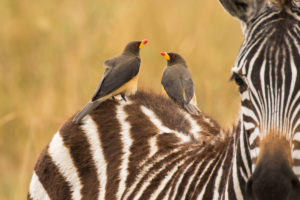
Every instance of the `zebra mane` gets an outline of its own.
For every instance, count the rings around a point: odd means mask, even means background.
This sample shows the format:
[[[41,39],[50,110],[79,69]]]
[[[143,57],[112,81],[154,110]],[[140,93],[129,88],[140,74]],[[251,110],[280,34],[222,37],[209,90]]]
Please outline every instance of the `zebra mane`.
[[[166,127],[170,130],[173,130],[184,134],[189,135],[194,132],[195,126],[201,126],[201,134],[194,134],[192,137],[197,140],[206,141],[212,138],[210,136],[220,135],[220,132],[225,132],[220,126],[217,122],[203,112],[198,116],[191,115],[182,107],[169,98],[164,95],[160,94],[150,90],[142,90],[135,93],[134,95],[128,96],[128,100],[126,103],[122,100],[108,100],[100,105],[90,115],[96,120],[103,120],[110,119],[112,115],[116,112],[116,107],[121,104],[127,104],[124,108],[124,115],[130,116],[130,120],[134,122],[139,121],[141,117],[139,112],[144,108],[151,110],[155,115],[161,122]],[[149,127],[146,121],[142,121],[139,125],[141,127]],[[190,122],[192,121],[196,122],[193,124]],[[109,127],[109,120],[107,125]]]
[[[269,0],[267,1],[272,2],[278,4],[279,7],[283,7],[287,5],[290,5],[292,1],[293,0]]]

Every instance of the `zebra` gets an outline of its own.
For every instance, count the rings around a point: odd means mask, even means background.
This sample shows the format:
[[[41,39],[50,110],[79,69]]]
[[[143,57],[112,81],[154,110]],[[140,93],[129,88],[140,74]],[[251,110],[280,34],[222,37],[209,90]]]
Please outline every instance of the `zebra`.
[[[203,112],[198,116],[192,116],[170,100],[158,94],[140,91],[129,97],[127,102],[108,100],[102,104],[78,125],[72,124],[72,117],[62,126],[41,154],[35,166],[29,189],[28,199],[107,199],[112,200],[143,199],[167,199],[244,200],[300,200],[300,66],[300,2],[296,0],[269,1],[265,0],[219,0],[226,10],[241,21],[244,39],[232,71],[232,78],[237,83],[241,97],[241,106],[240,117],[230,130],[225,130]]]

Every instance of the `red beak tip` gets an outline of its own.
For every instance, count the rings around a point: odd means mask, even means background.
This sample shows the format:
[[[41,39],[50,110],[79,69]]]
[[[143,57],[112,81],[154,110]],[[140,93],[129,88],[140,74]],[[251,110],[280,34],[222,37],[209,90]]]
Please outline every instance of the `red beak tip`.
[[[148,42],[148,40],[146,39],[142,41],[144,42],[142,43],[147,44]]]
[[[163,56],[165,56],[165,52],[161,52],[159,53]]]

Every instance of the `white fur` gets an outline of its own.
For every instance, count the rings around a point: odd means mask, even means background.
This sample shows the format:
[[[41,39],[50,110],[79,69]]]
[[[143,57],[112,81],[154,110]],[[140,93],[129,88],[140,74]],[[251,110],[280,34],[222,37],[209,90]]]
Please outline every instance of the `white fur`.
[[[176,183],[174,193],[169,196],[169,199],[175,199],[179,186],[180,185],[185,174],[194,163],[195,162],[192,162],[187,166],[186,167],[182,172],[179,178]]]
[[[192,134],[193,135],[195,139],[199,139],[199,135],[201,134],[202,129],[198,124],[191,116],[191,115],[186,113],[185,116],[185,118],[189,121],[191,126],[191,131],[190,129],[189,134]]]
[[[184,160],[181,161],[174,166],[168,173],[160,183],[158,188],[151,194],[150,199],[157,199],[157,197],[167,184],[170,180],[171,179],[172,179],[174,174],[178,171],[179,166],[180,166],[186,161]]]
[[[98,199],[101,200],[105,198],[105,191],[107,180],[107,163],[104,156],[102,145],[100,141],[99,134],[96,123],[94,122],[92,118],[88,115],[84,120],[84,122],[81,128],[82,128],[84,133],[86,134],[88,141],[90,145],[90,150],[92,153],[93,160],[94,160],[97,173],[98,179],[100,183],[99,194]]]
[[[159,134],[166,133],[173,133],[179,138],[183,141],[181,142],[187,142],[191,141],[191,139],[188,135],[184,134],[184,133],[169,129],[168,127],[164,126],[160,120],[153,111],[149,109],[144,106],[141,106],[141,110],[143,111],[146,116],[148,116],[149,120],[156,126],[159,131]]]
[[[249,144],[252,145],[257,137],[259,137],[259,130],[260,129],[256,128],[255,129],[251,134],[249,137]]]
[[[154,135],[154,137],[151,137],[148,142],[149,142],[150,149],[149,156],[150,157],[152,157],[158,150],[157,143],[157,139]]]
[[[30,196],[33,200],[50,200],[49,196],[48,195],[43,186],[39,180],[39,179],[35,172],[33,172],[33,175],[31,180],[29,192]]]
[[[295,159],[300,159],[300,150],[294,150],[292,153],[292,158]]]
[[[296,132],[298,133],[295,133],[293,140],[300,142],[300,132]]]
[[[223,167],[220,167],[218,170],[217,176],[215,180],[214,190],[213,194],[213,198],[211,199],[215,200],[219,200],[220,199],[219,196],[219,191],[218,191],[220,186],[221,178],[223,174]],[[228,150],[227,148],[225,156],[224,155],[223,160],[221,166],[223,166],[227,156]]]
[[[120,199],[126,188],[125,180],[126,181],[128,175],[128,171],[129,157],[131,153],[130,151],[130,147],[132,146],[133,141],[130,134],[131,125],[130,124],[127,120],[127,114],[124,110],[124,106],[130,103],[131,102],[127,101],[117,107],[117,118],[121,127],[120,137],[123,147],[123,151],[122,162],[120,168],[120,180],[119,187],[117,195],[117,199]]]
[[[210,174],[206,181],[205,185],[203,185],[201,189],[201,193],[199,194],[197,198],[198,200],[202,200],[205,192],[206,192],[206,188],[211,178],[211,177],[215,170],[221,160],[221,156],[219,159],[215,164],[216,165],[212,167],[214,168],[209,172]]]
[[[250,155],[251,159],[256,158],[258,157],[260,150],[257,146],[256,148],[250,150]]]
[[[184,187],[184,191],[182,197],[185,197],[187,193],[189,188],[190,188],[190,186],[196,175],[198,171],[202,165],[204,161],[204,160],[205,159],[201,160],[202,161],[198,163],[198,165],[194,171],[194,173],[189,177],[188,184],[187,182],[185,189]]]
[[[80,200],[81,198],[81,191],[80,193],[82,186],[79,177],[78,173],[71,157],[71,155],[69,149],[64,145],[63,140],[59,132],[57,132],[54,136],[49,146],[48,152],[56,166],[58,167],[59,171],[66,180],[69,183],[72,194],[72,199],[76,200]]]

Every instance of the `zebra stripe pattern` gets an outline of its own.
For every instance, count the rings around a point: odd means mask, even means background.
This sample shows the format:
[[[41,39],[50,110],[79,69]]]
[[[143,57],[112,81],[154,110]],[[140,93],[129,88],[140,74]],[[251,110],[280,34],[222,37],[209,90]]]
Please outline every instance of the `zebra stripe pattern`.
[[[56,133],[49,145],[45,148],[38,161],[30,188],[29,197],[33,199],[41,199],[31,194],[36,194],[35,189],[42,187],[45,194],[52,199],[57,199],[62,196],[66,199],[169,199],[180,199],[184,197],[195,198],[212,194],[210,185],[214,185],[216,189],[221,186],[223,172],[230,168],[217,168],[215,164],[219,166],[227,160],[232,158],[231,148],[233,141],[223,135],[219,125],[204,114],[198,117],[192,116],[180,108],[170,100],[161,96],[140,92],[126,102],[122,101],[118,102],[109,101],[100,106],[92,115],[85,118],[81,124],[77,126],[69,121]],[[217,155],[214,154],[215,148],[212,144],[203,150],[206,141],[212,141],[211,136],[216,143],[219,139],[225,142],[218,148],[224,148],[224,151]],[[154,108],[159,103],[162,108],[167,106],[173,108],[168,114],[159,108]],[[205,185],[209,186],[207,192],[198,189]],[[49,174],[53,182],[50,183],[48,178],[40,179]],[[214,195],[220,196],[221,189]],[[54,185],[51,189],[47,189],[50,185]],[[218,182],[213,180],[218,176]],[[193,177],[187,176],[194,173]],[[200,181],[199,177],[205,178]],[[175,127],[173,121],[177,122]]]
[[[244,122],[244,126],[249,135],[249,141],[251,158],[253,162],[252,168],[255,169],[255,164],[260,152],[260,143],[267,135],[271,131],[275,131],[283,136],[294,145],[293,150],[294,169],[296,175],[300,177],[300,171],[298,169],[300,165],[300,144],[297,138],[300,133],[300,89],[299,91],[300,83],[299,68],[296,64],[300,63],[299,45],[300,41],[299,37],[300,29],[297,19],[298,16],[293,13],[287,17],[282,12],[282,10],[270,9],[262,15],[253,21],[249,26],[245,35],[245,41],[242,47],[235,66],[232,71],[242,76],[248,87],[246,88],[241,88],[242,102],[242,110]]]
[[[153,93],[141,92],[129,97],[129,101],[107,101],[102,104],[78,125],[72,124],[72,118],[64,124],[41,154],[36,164],[27,199],[101,199],[115,200],[176,199],[251,200],[300,200],[300,75],[300,40],[299,36],[300,2],[293,0],[284,0],[272,2],[261,0],[248,0],[241,2],[237,0],[220,0],[225,9],[231,14],[239,18],[243,24],[245,38],[233,70],[233,77],[238,85],[242,102],[240,119],[231,130],[224,130],[213,120],[203,113],[198,116],[191,116],[171,100]]]

